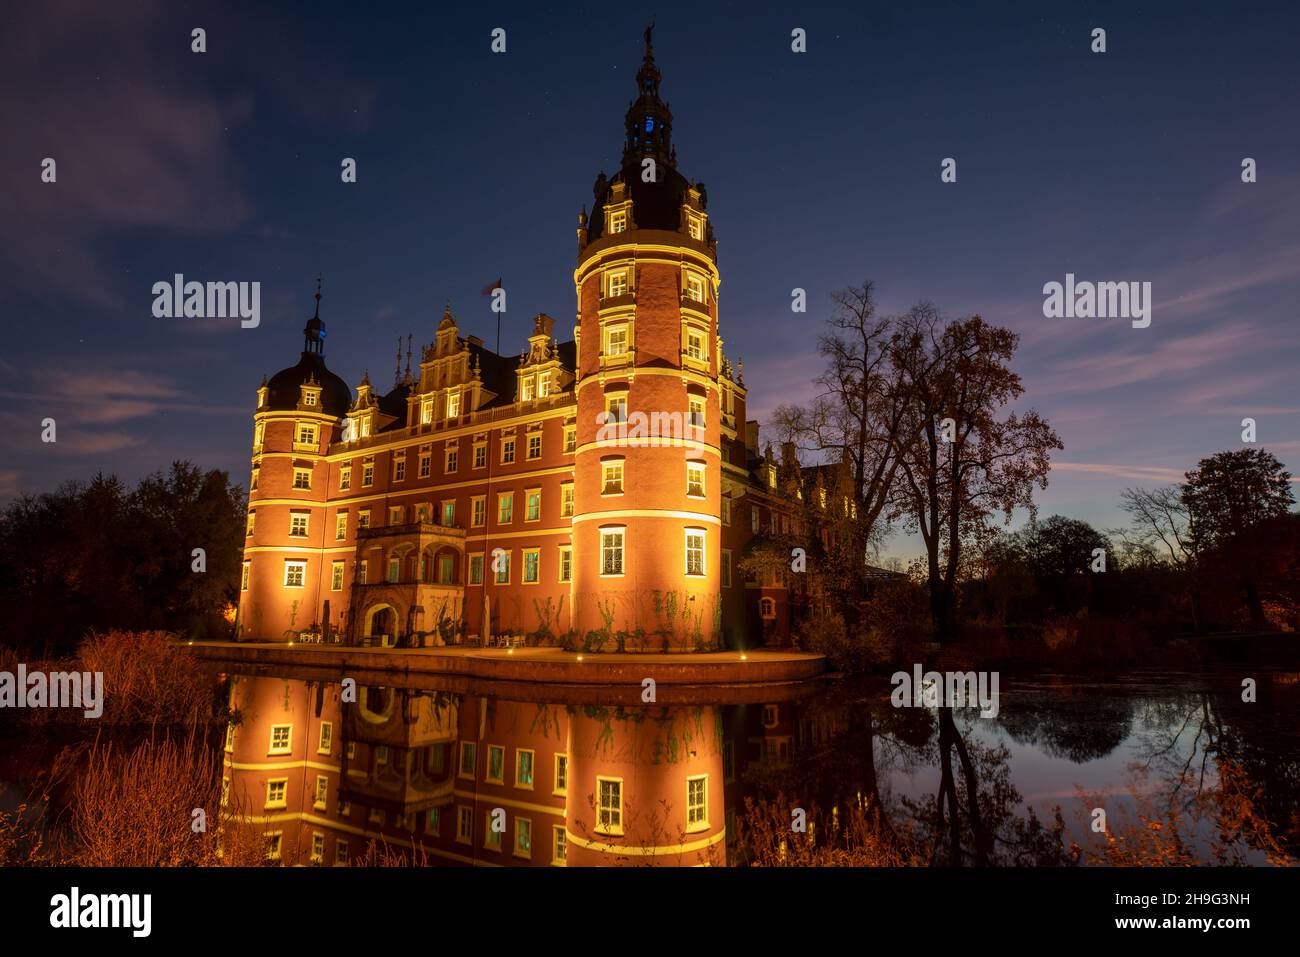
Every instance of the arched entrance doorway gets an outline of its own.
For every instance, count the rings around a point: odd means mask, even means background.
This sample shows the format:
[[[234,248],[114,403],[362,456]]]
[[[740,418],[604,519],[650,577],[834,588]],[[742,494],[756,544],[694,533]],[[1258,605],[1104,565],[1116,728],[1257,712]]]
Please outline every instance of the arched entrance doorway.
[[[395,644],[398,626],[397,612],[390,604],[380,604],[367,610],[365,618],[365,626],[363,634],[363,643],[374,644],[390,647]]]

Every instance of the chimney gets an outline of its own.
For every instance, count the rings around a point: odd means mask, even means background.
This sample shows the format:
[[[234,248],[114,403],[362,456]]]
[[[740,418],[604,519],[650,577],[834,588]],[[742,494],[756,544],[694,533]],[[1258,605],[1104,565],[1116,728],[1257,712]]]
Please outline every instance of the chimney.
[[[747,449],[756,457],[760,456],[759,447],[759,422],[756,420],[748,420],[745,424],[745,441]]]
[[[790,470],[798,470],[797,447],[793,441],[787,441],[782,443],[781,449],[782,453],[782,464],[785,469]]]

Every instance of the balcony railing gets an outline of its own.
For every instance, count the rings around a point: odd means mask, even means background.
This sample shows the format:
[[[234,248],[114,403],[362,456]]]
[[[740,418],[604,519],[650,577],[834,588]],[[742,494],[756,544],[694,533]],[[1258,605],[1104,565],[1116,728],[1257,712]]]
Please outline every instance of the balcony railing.
[[[357,529],[357,539],[367,539],[402,536],[431,536],[444,535],[456,538],[464,538],[466,534],[465,527],[444,525],[428,522],[416,522],[395,525],[373,526]]]

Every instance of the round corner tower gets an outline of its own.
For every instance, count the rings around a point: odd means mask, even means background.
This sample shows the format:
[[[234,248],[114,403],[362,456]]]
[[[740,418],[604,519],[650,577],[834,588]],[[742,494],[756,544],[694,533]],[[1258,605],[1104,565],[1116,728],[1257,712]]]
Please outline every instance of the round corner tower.
[[[704,184],[690,182],[677,169],[670,110],[659,95],[660,78],[647,30],[645,56],[637,76],[638,94],[626,113],[626,137],[621,167],[611,179],[602,172],[595,182],[593,213],[580,215],[575,283],[577,298],[577,439],[575,477],[573,620],[578,631],[641,633],[640,650],[713,648],[719,632],[720,561],[719,340],[717,318],[718,267]]]

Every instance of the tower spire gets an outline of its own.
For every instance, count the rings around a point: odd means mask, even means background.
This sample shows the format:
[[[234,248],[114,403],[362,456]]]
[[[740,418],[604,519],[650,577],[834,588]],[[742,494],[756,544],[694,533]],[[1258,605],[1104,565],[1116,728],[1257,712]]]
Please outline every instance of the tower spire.
[[[645,47],[643,61],[637,75],[638,98],[631,103],[626,116],[626,138],[623,161],[625,166],[634,165],[639,166],[644,158],[651,157],[659,164],[676,165],[671,142],[671,112],[658,93],[661,77],[653,56],[653,39],[654,21],[646,27],[644,34]]]

